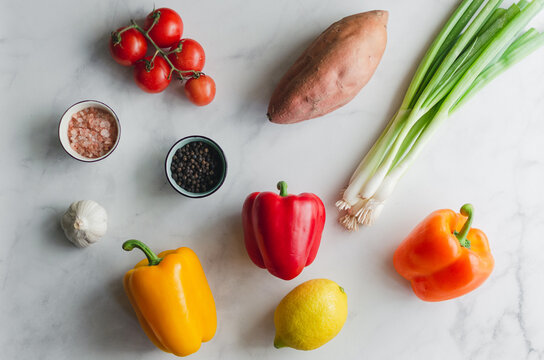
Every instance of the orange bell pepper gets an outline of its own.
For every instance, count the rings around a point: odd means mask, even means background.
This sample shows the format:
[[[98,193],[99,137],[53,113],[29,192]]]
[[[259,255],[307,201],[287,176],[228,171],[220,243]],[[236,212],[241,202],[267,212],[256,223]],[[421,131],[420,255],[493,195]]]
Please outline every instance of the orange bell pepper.
[[[482,284],[490,275],[494,266],[494,260],[491,254],[487,237],[482,231],[471,227],[473,216],[473,206],[466,203],[461,209],[461,215],[449,209],[435,211],[420,223],[416,227],[400,245],[394,253],[394,267],[399,274],[411,282],[413,290],[418,297],[426,301],[443,301],[461,296],[473,290]]]
[[[123,245],[124,250],[129,251],[136,247],[142,250],[147,258],[141,261],[132,269],[127,272],[124,277],[124,288],[135,311],[138,319],[143,329],[151,341],[160,349],[178,356],[186,356],[195,352],[200,348],[202,342],[206,342],[213,338],[217,325],[216,309],[213,296],[198,258],[192,250],[186,247],[162,252],[157,256],[144,244],[137,240],[128,240]]]

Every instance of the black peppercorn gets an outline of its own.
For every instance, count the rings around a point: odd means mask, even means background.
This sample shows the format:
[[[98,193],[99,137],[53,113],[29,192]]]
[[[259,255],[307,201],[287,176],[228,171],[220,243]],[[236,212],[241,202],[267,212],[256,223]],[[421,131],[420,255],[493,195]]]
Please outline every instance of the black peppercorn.
[[[172,159],[171,169],[173,178],[179,186],[190,192],[197,193],[204,193],[209,191],[215,187],[220,181],[220,175],[224,172],[222,160],[218,152],[215,148],[204,142],[199,141],[189,143],[178,149]]]

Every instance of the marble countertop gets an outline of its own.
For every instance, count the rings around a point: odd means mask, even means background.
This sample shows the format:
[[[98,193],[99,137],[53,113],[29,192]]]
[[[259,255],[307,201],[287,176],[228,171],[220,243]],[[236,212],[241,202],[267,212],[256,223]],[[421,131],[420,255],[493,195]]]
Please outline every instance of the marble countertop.
[[[217,304],[218,331],[191,359],[328,359],[337,356],[348,359],[538,359],[544,358],[544,241],[544,152],[541,141],[544,130],[544,49],[537,52],[491,84],[442,127],[400,183],[375,226],[350,234],[338,224],[334,204],[354,169],[397,108],[416,64],[458,0],[230,1],[159,1],[155,5],[171,7],[181,14],[185,27],[184,35],[201,41],[208,55],[205,70],[217,81],[217,97],[211,105],[198,109],[184,98],[181,85],[173,86],[157,96],[144,93],[133,83],[131,70],[115,64],[106,48],[110,31],[146,15],[154,7],[151,1],[3,1],[0,17],[0,99],[1,125],[0,227],[3,231],[0,253],[0,346],[2,359],[173,359],[150,344],[139,326],[123,290],[121,276],[140,259],[140,254],[122,252],[121,242],[132,237],[145,241],[156,251],[189,245],[200,257]],[[271,125],[265,116],[268,99],[280,76],[314,37],[333,22],[349,14],[380,8],[390,10],[389,41],[384,58],[372,80],[350,104],[325,117],[290,126]],[[476,209],[475,226],[487,232],[497,265],[491,277],[481,288],[459,299],[438,303],[421,302],[392,267],[392,252],[412,227],[430,212],[440,208],[458,209],[464,202],[472,202]],[[291,193],[314,192],[324,200],[328,216],[317,260],[293,281],[285,282],[254,266],[245,252],[241,229],[240,206],[249,192],[272,190],[279,179],[287,180]],[[339,335],[320,349],[309,352],[273,348],[273,312],[281,297],[304,280],[327,277],[342,285],[348,294],[349,318]],[[204,199],[187,199],[176,193],[164,177],[163,160],[175,140],[193,133],[211,137],[224,148],[230,168],[225,184],[216,194]],[[107,103],[118,113],[122,126],[122,140],[113,154],[102,162],[87,164],[71,159],[58,144],[56,124],[69,105],[82,99],[95,99]],[[99,243],[82,250],[68,243],[58,223],[61,215],[72,201],[91,198],[104,206],[110,215],[108,233]]]

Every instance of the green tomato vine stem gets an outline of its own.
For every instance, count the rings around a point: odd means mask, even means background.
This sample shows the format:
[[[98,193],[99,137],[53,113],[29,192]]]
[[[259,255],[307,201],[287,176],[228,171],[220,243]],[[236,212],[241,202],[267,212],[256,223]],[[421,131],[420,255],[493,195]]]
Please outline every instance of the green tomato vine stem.
[[[121,35],[122,33],[131,29],[137,29],[155,49],[155,53],[150,61],[146,61],[146,70],[149,71],[153,68],[153,63],[157,55],[159,55],[167,62],[171,69],[168,78],[171,78],[173,72],[176,72],[179,76],[180,80],[185,80],[191,78],[198,78],[205,73],[194,70],[180,70],[174,66],[174,65],[167,56],[173,53],[179,53],[182,49],[182,44],[179,44],[176,49],[168,52],[160,48],[153,40],[150,36],[149,33],[160,19],[160,12],[153,12],[159,15],[153,15],[153,22],[149,28],[150,29],[145,30],[138,25],[134,20],[130,20],[131,24],[120,31],[116,32],[112,32],[112,36],[114,44],[117,44],[121,42]]]

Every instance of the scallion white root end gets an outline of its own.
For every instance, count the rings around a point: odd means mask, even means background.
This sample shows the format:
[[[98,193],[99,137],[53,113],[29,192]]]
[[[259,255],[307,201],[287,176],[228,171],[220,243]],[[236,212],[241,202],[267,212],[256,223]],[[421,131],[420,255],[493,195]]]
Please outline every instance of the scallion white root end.
[[[340,203],[345,203],[341,200],[337,202],[337,207],[341,210],[346,210],[346,214],[339,219],[339,221],[348,231],[358,231],[359,225],[368,226],[372,225],[383,209],[384,203],[383,201],[376,200],[373,198],[361,198],[356,204],[348,208],[341,209],[338,205]]]

